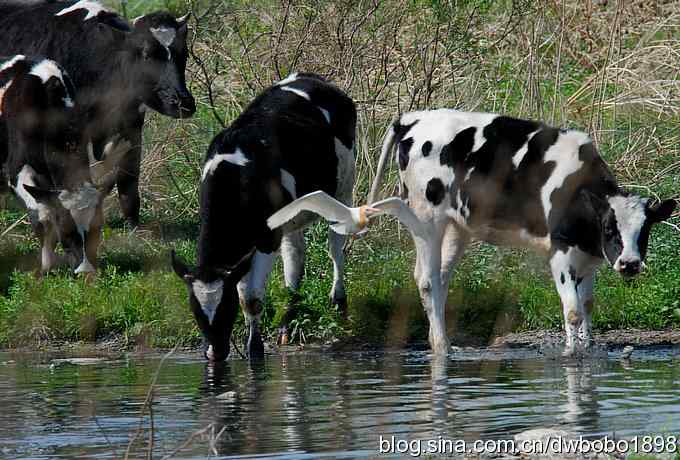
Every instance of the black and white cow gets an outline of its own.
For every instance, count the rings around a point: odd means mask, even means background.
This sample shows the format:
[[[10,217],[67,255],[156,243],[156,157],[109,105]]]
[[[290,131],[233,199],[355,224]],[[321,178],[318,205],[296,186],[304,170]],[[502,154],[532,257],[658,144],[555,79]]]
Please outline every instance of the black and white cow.
[[[623,191],[585,133],[574,130],[561,130],[537,122],[484,113],[470,113],[443,109],[402,114],[388,131],[369,201],[374,201],[388,156],[396,145],[396,159],[399,166],[403,197],[430,233],[426,238],[415,238],[417,257],[414,276],[430,323],[430,343],[436,353],[446,353],[449,347],[444,320],[444,308],[450,277],[471,238],[495,244],[530,247],[549,257],[553,278],[562,302],[566,333],[566,355],[573,354],[578,341],[587,347],[591,342],[591,316],[593,305],[593,286],[597,267],[605,260],[618,272],[626,276],[636,275],[642,270],[652,224],[668,219],[677,204],[672,199],[658,203]]]
[[[352,100],[336,87],[315,74],[297,73],[263,91],[228,128],[216,136],[209,148],[203,169],[200,196],[200,228],[197,267],[191,270],[173,255],[173,266],[177,274],[187,282],[192,310],[207,343],[206,358],[217,361],[225,359],[229,352],[229,340],[236,315],[239,300],[250,331],[247,350],[251,358],[263,356],[263,347],[259,326],[266,281],[280,247],[282,252],[286,287],[297,290],[303,273],[305,248],[302,229],[315,219],[311,214],[301,215],[280,230],[271,231],[265,222],[269,216],[298,196],[320,189],[347,204],[351,201],[354,178],[356,109]],[[329,247],[334,266],[334,279],[330,301],[341,306],[346,303],[343,277],[345,236],[329,230]]]
[[[132,25],[95,1],[63,1],[58,2],[38,1],[26,2],[9,0],[0,4],[0,56],[19,53],[45,56],[58,62],[69,72],[77,89],[77,109],[86,115],[85,134],[92,144],[92,154],[96,160],[101,160],[107,150],[125,148],[127,152],[120,166],[116,183],[122,212],[132,225],[138,224],[140,204],[138,186],[144,116],[148,108],[174,118],[190,117],[195,112],[195,101],[186,87],[184,75],[187,57],[187,18],[176,19],[168,13],[156,12],[136,19]]]
[[[20,54],[12,57],[0,58],[0,173],[3,182],[8,181],[10,187],[26,207],[34,230],[42,242],[41,268],[43,272],[50,270],[57,262],[55,251],[57,241],[61,243],[70,262],[76,273],[94,272],[102,222],[102,200],[113,186],[115,177],[110,173],[107,183],[98,189],[92,176],[86,148],[82,140],[82,125],[74,106],[75,95],[73,86],[67,73],[53,61],[41,58],[32,60]]]

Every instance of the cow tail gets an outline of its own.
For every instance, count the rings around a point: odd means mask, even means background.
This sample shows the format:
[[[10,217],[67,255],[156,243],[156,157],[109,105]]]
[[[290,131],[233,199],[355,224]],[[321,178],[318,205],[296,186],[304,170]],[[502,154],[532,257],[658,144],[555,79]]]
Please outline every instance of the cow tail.
[[[378,164],[377,170],[370,191],[368,198],[368,204],[374,203],[376,200],[384,173],[386,167],[388,162],[388,158],[393,150],[396,138],[396,134],[392,123],[387,131],[384,139],[381,153]]]

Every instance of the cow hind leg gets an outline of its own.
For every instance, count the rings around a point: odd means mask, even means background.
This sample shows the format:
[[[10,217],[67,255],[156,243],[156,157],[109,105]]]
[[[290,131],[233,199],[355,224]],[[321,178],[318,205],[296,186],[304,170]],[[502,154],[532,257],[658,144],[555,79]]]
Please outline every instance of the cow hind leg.
[[[135,135],[132,141],[132,146],[125,154],[119,164],[116,180],[116,185],[118,193],[119,204],[123,215],[128,222],[132,227],[136,227],[139,223],[140,215],[140,205],[139,182],[141,155],[141,131],[139,136]],[[130,145],[125,141],[120,141],[126,143],[122,146]]]
[[[303,230],[298,230],[285,234],[282,239],[281,250],[283,260],[284,276],[286,286],[289,292],[289,301],[284,314],[280,322],[277,341],[282,345],[288,344],[289,323],[294,319],[296,306],[299,299],[299,290],[304,271],[305,253],[305,244]]]
[[[260,325],[260,321],[264,304],[266,283],[273,266],[276,254],[275,252],[267,253],[256,251],[253,257],[250,270],[239,283],[237,287],[239,294],[241,306],[249,332],[246,350],[250,359],[262,359],[264,356],[264,346],[261,333]]]
[[[329,252],[333,263],[334,274],[333,275],[333,284],[330,296],[330,302],[332,306],[337,307],[342,316],[346,318],[347,312],[347,300],[344,283],[344,272],[345,256],[343,248],[346,240],[346,236],[337,233],[329,228],[328,233]]]
[[[442,293],[446,300],[449,284],[458,263],[462,257],[470,240],[469,235],[459,230],[451,222],[446,229],[442,245],[441,268]]]

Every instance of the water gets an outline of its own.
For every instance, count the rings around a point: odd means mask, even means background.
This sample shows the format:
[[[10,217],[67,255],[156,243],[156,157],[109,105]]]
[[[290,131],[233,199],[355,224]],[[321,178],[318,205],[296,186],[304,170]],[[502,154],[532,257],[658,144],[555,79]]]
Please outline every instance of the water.
[[[210,368],[197,354],[171,356],[162,367],[153,393],[154,458],[171,453],[195,431],[213,424],[215,433],[197,437],[177,458],[205,458],[210,452],[210,440],[225,428],[213,446],[220,456],[271,458],[369,458],[377,455],[379,435],[409,439],[507,439],[524,430],[539,427],[556,427],[593,437],[616,434],[617,438],[650,433],[680,433],[680,348],[636,351],[631,361],[619,361],[615,354],[574,363],[551,359],[525,350],[502,353],[460,353],[447,360],[434,360],[423,352],[338,354],[304,353],[269,356],[264,364],[255,367],[241,360]],[[53,356],[0,353],[0,458],[122,458],[131,436],[139,429],[139,415],[161,356],[132,356],[78,365],[55,361]],[[144,458],[148,444],[150,418],[145,416],[141,442],[133,448],[131,458]]]

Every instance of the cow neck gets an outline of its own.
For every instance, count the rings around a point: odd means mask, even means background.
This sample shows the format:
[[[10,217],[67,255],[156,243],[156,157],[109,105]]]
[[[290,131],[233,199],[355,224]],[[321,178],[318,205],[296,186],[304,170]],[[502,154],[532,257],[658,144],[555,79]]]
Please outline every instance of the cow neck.
[[[137,84],[124,58],[126,51],[118,51],[112,55],[107,64],[112,71],[105,73],[95,86],[79,88],[78,93],[78,104],[81,110],[85,112],[96,130],[116,132],[123,128],[132,126],[141,115],[138,110],[141,103],[136,91]]]
[[[201,187],[201,218],[197,254],[197,266],[203,268],[225,268],[233,266],[237,261],[244,257],[252,247],[252,234],[248,233],[247,222],[249,217],[237,211],[237,206],[233,206],[227,201],[229,197],[238,196],[238,191],[226,189],[235,184],[226,185],[219,181],[208,177]]]

